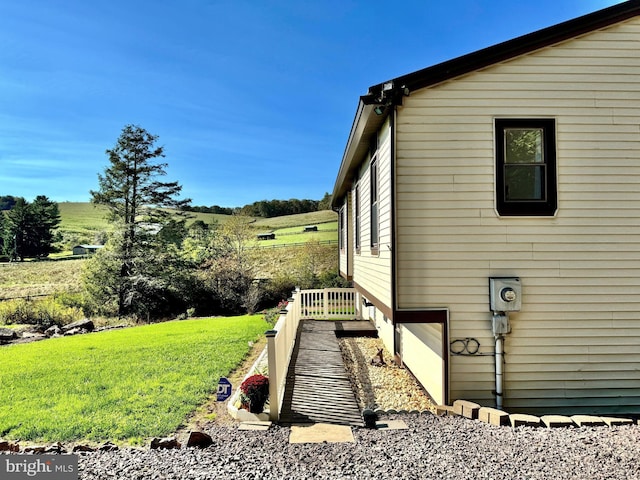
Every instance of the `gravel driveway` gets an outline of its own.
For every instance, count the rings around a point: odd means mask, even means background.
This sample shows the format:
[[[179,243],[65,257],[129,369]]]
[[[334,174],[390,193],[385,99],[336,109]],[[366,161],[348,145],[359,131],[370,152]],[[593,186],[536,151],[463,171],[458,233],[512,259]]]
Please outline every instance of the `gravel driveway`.
[[[545,429],[498,427],[458,417],[439,417],[429,414],[407,414],[384,417],[404,420],[409,428],[405,430],[382,431],[354,428],[355,443],[329,444],[288,444],[289,427],[274,426],[267,432],[239,431],[236,426],[216,427],[208,432],[217,442],[211,447],[203,450],[190,449],[172,450],[124,449],[119,451],[82,454],[79,463],[81,479],[181,479],[343,479],[571,479],[640,479],[640,426]]]

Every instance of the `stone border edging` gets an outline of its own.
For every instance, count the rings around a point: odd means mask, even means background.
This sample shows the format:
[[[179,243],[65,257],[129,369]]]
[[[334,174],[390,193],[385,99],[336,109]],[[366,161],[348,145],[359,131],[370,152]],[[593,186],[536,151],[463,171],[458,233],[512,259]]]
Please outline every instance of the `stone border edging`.
[[[491,425],[516,427],[523,426],[552,428],[561,427],[613,426],[628,425],[636,425],[635,421],[630,418],[589,415],[574,415],[570,416],[556,415],[548,415],[538,416],[526,414],[513,414],[497,409],[489,407],[484,407],[474,402],[463,400],[456,400],[452,406],[441,405],[436,407],[435,415],[453,415],[480,421]]]

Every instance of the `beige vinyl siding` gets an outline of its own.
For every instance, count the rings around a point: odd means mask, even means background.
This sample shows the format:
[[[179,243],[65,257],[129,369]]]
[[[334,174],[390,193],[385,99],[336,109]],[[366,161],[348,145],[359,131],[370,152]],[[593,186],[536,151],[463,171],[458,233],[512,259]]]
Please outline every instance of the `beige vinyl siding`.
[[[379,217],[378,254],[372,254],[370,224],[371,220],[370,197],[370,159],[363,163],[359,179],[361,204],[361,244],[360,253],[354,255],[354,272],[353,279],[356,284],[364,289],[389,308],[391,307],[391,183],[391,137],[390,124],[387,120],[382,126],[378,138],[377,169],[378,167],[378,213]],[[355,184],[350,195],[355,198]]]
[[[353,239],[351,233],[353,226],[353,213],[351,205],[351,194],[348,192],[338,213],[339,215],[339,220],[338,224],[339,228],[339,244],[342,246],[339,249],[339,270],[341,275],[346,278],[350,278],[353,273]],[[341,232],[340,230],[340,225],[344,220],[344,226]],[[342,214],[345,217],[341,218]]]
[[[442,350],[442,344],[443,324],[428,324],[410,323],[401,325],[401,354],[404,364],[413,374],[429,393],[436,404],[444,404],[445,400],[444,379],[444,354]]]
[[[512,331],[505,340],[505,408],[512,411],[603,412],[640,412],[640,80],[640,21],[635,19],[412,94],[398,112],[396,181],[397,213],[398,308],[448,307],[450,311],[450,339],[477,337],[486,356],[451,356],[450,375],[451,399],[468,398],[486,404],[494,401],[494,345],[488,301],[488,276],[520,276],[523,290],[522,311],[511,315]],[[555,217],[498,217],[494,207],[494,118],[538,118],[556,119],[558,211]]]
[[[383,313],[376,309],[373,320],[376,327],[378,331],[378,336],[382,341],[388,353],[392,356],[394,355],[394,327],[391,320],[383,315]]]
[[[341,275],[346,278],[351,274],[349,267],[352,261],[351,257],[352,253],[348,248],[348,243],[347,239],[348,235],[348,229],[345,223],[345,227],[343,232],[340,231],[341,222],[345,220],[340,218],[344,211],[345,219],[348,218],[347,211],[349,208],[348,196],[346,196],[340,210],[338,211],[339,216],[338,223],[339,231],[338,233],[339,237],[339,242],[343,247],[339,249],[339,270]]]

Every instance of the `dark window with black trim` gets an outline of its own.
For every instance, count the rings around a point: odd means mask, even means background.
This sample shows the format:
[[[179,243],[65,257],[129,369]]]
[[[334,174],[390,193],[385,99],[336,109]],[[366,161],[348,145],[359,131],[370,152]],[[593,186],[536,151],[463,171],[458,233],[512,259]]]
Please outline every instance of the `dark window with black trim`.
[[[496,141],[496,189],[498,214],[507,216],[554,216],[557,207],[556,164],[555,119],[495,119]]]
[[[375,134],[369,144],[369,153],[371,157],[371,164],[369,168],[370,200],[371,211],[370,240],[371,249],[375,251],[378,247],[378,218],[379,214],[378,209],[378,138]]]
[[[361,218],[360,201],[360,186],[361,185],[357,184],[355,190],[354,206],[355,218],[354,232],[355,234],[355,247],[357,252],[360,252],[361,238],[360,240],[361,235],[360,216]]]

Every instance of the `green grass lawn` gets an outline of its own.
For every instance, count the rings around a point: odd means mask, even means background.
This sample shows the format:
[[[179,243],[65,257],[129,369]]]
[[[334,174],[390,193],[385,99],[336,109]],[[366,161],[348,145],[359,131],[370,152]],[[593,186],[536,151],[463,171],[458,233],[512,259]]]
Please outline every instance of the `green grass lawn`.
[[[238,365],[249,350],[248,342],[256,340],[268,327],[260,315],[203,319],[169,322],[71,337],[65,337],[28,344],[0,347],[0,438],[45,442],[82,440],[97,441],[112,440],[139,443],[150,437],[166,435],[177,430],[187,417],[215,391],[219,377],[227,375]]]

